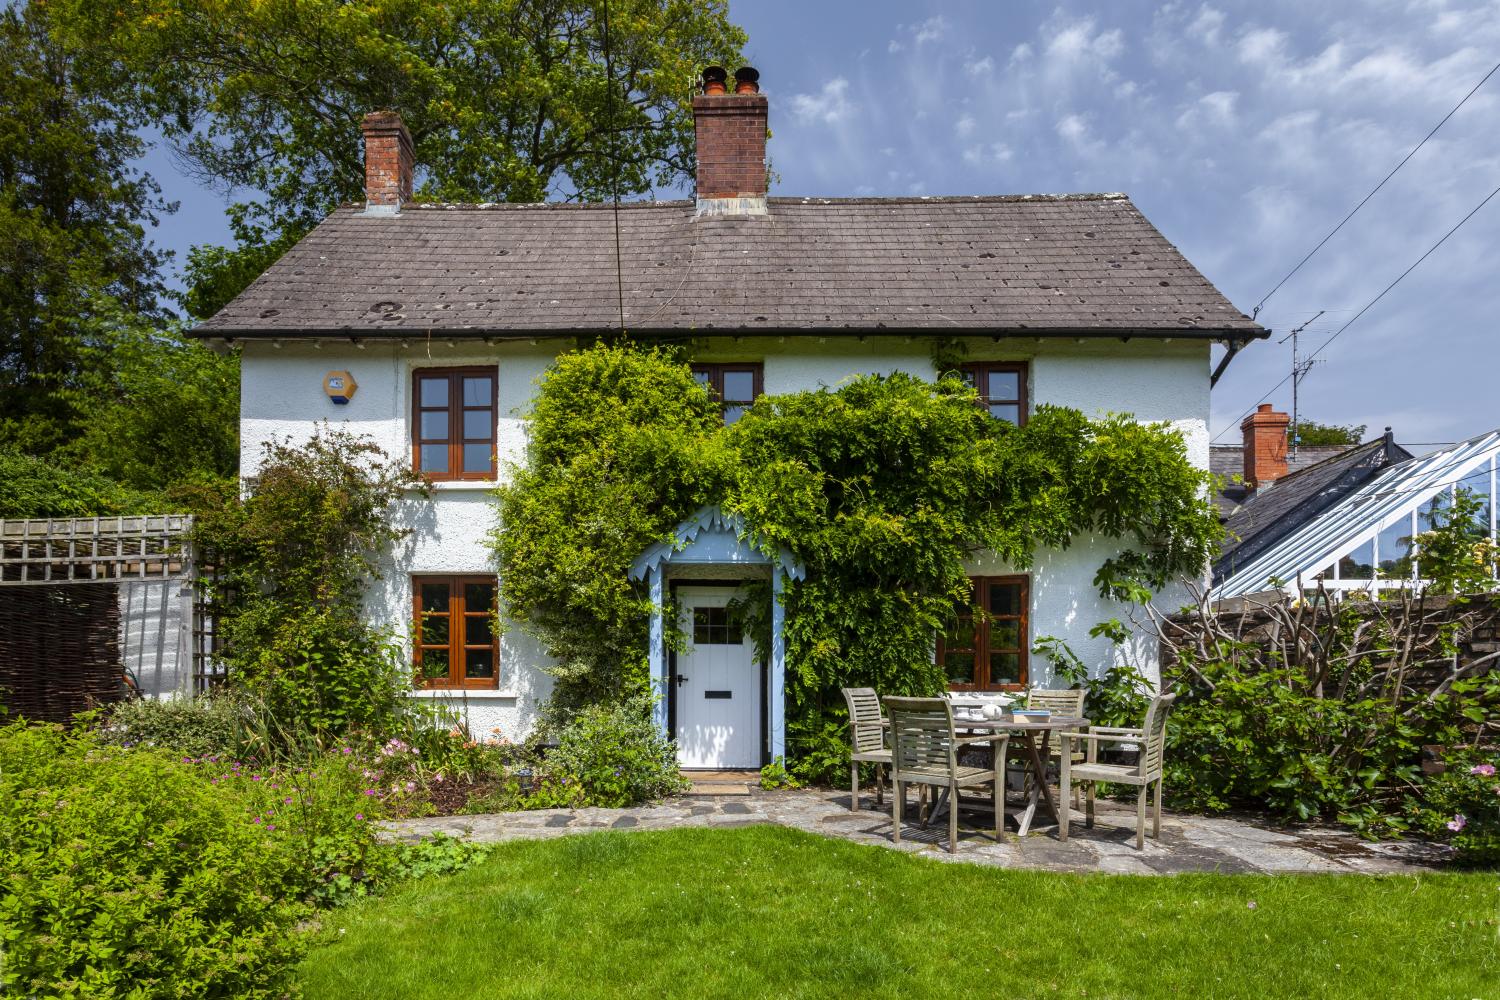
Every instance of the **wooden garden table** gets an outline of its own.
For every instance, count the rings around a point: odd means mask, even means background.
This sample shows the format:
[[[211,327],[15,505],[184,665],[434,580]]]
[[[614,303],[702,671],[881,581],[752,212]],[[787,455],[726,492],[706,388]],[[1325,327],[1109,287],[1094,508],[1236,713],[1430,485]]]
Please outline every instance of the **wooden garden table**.
[[[964,744],[991,742],[998,758],[1000,738],[1018,733],[1023,737],[1022,744],[1035,776],[1025,809],[1018,823],[1018,835],[1025,837],[1040,803],[1059,824],[1060,817],[1046,780],[1046,763],[1048,758],[1050,734],[1054,731],[1065,731],[1090,726],[1087,718],[1055,715],[1045,722],[1021,722],[1005,719],[993,720],[960,718],[954,715],[955,732],[990,733],[988,737],[973,738],[962,740]],[[1001,773],[1001,790],[995,807],[1003,808],[1004,783],[1003,776],[1005,761],[997,759],[994,764]],[[935,816],[942,799],[932,809]],[[945,797],[948,793],[945,788],[940,794]]]

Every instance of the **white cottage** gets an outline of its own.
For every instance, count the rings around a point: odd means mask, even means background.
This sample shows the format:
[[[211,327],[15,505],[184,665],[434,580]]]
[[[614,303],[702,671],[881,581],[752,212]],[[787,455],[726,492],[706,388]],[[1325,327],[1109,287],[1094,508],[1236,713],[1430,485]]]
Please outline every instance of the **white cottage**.
[[[487,619],[498,584],[485,540],[494,523],[488,490],[526,447],[525,413],[551,360],[583,339],[624,329],[636,340],[687,344],[699,379],[722,401],[726,422],[757,396],[834,385],[855,373],[903,371],[933,379],[935,345],[957,341],[967,349],[969,376],[994,419],[1021,421],[1043,402],[1170,423],[1184,434],[1192,460],[1207,468],[1211,344],[1241,346],[1267,332],[1233,307],[1121,194],[916,198],[768,198],[765,156],[769,107],[752,70],[740,70],[729,94],[724,71],[710,68],[694,101],[698,170],[695,200],[605,204],[414,204],[412,139],[398,116],[385,111],[365,118],[367,201],[338,209],[196,334],[242,348],[242,470],[251,475],[268,439],[307,437],[319,421],[339,422],[409,460],[435,483],[433,499],[411,505],[412,536],[391,558],[369,614],[405,634],[428,682],[416,695],[459,706],[479,732],[496,726],[514,739],[527,732],[549,692],[548,657],[518,628],[492,636]],[[711,508],[682,525],[682,547],[642,553],[634,573],[657,596],[676,593],[691,641],[687,654],[667,655],[658,622],[653,670],[664,695],[658,720],[679,742],[687,767],[757,767],[783,751],[781,662],[756,663],[752,645],[726,629],[724,605],[743,579],[800,573],[793,561],[762,558]],[[1114,653],[1106,641],[1086,639],[1087,627],[1121,612],[1099,599],[1091,580],[1109,547],[1083,540],[1065,552],[1045,552],[1025,575],[984,554],[971,563],[977,602],[991,613],[970,647],[943,649],[954,687],[993,690],[1046,682],[1045,668],[1027,657],[1032,636],[1059,634],[1099,670]]]

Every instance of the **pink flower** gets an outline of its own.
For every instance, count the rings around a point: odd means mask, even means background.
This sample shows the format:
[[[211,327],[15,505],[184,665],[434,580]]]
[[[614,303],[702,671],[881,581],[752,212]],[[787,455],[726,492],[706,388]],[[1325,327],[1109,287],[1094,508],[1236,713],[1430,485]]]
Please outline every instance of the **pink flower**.
[[[407,781],[405,784],[405,790],[409,793],[414,791],[417,787],[415,781]]]
[[[358,820],[363,821],[365,817],[362,813],[355,813],[355,819]]]
[[[434,775],[433,779],[435,783],[441,783],[443,780],[443,776],[440,772]],[[1497,787],[1497,792],[1500,792],[1500,787]]]
[[[347,755],[352,753],[352,749],[346,746],[341,748],[341,753]]]
[[[294,801],[290,796],[283,799],[284,804],[290,804]]]
[[[1494,765],[1486,763],[1472,767],[1470,773],[1473,775],[1478,775],[1487,777],[1495,775],[1496,769]]]
[[[275,830],[275,824],[268,824],[267,827],[268,830]]]
[[[1467,826],[1467,818],[1462,814],[1456,814],[1452,820],[1448,821],[1446,825],[1449,830],[1456,833],[1461,831]]]
[[[256,824],[260,824],[263,822],[261,817],[256,816],[253,821]]]

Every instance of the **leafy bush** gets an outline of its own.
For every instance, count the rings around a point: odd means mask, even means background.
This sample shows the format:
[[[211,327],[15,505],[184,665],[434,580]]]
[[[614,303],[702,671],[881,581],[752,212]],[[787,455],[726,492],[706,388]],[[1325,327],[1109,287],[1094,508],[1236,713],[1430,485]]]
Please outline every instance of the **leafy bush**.
[[[388,547],[406,534],[392,513],[410,490],[425,496],[425,488],[404,462],[391,459],[365,438],[323,427],[304,443],[270,442],[256,474],[246,480],[247,497],[230,496],[221,508],[199,515],[196,539],[218,571],[212,598],[221,608],[218,618],[231,682],[260,707],[252,722],[267,750],[302,744],[324,745],[354,728],[387,729],[395,724],[403,692],[411,687],[410,669],[403,651],[390,635],[367,624],[362,601]]]
[[[195,757],[218,755],[232,757],[238,753],[245,723],[244,708],[226,692],[220,696],[164,699],[142,698],[121,702],[107,710],[102,716],[98,735],[100,743],[128,747],[162,748]]]
[[[13,725],[0,731],[0,837],[6,861],[0,905],[0,936],[5,952],[0,991],[22,996],[200,996],[281,997],[288,991],[290,969],[302,950],[295,926],[308,913],[304,904],[284,890],[303,860],[287,841],[250,822],[238,797],[200,778],[166,752],[99,747],[90,734]]]
[[[663,739],[650,718],[651,702],[639,697],[624,704],[590,706],[576,713],[571,721],[559,731],[559,745],[546,756],[545,773],[555,780],[580,786],[586,804],[607,807],[623,807],[650,801],[684,790],[685,784],[677,768],[675,743]]]
[[[501,564],[501,590],[511,617],[538,636],[557,663],[549,712],[557,722],[588,703],[621,701],[646,692],[647,634],[651,602],[627,577],[628,566],[641,550],[666,538],[679,521],[721,492],[711,442],[720,430],[719,410],[686,367],[666,352],[603,346],[561,356],[549,371],[529,413],[528,462],[510,470],[508,481],[496,491],[501,527],[491,540]]]
[[[1479,864],[1500,863],[1500,747],[1458,749],[1444,754],[1444,771],[1425,780],[1420,796],[1411,809],[1415,825],[1429,835],[1448,840],[1458,849],[1463,860]]]
[[[0,448],[0,518],[58,518],[151,513],[160,513],[164,505],[161,497],[155,493],[129,488],[99,473],[61,466],[56,462]]]

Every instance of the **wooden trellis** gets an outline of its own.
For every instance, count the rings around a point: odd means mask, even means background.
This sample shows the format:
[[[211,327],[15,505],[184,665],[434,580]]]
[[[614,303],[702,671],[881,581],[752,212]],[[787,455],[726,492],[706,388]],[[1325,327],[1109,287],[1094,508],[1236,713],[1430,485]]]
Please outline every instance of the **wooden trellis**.
[[[191,548],[187,538],[193,521],[190,515],[161,515],[54,519],[0,520],[0,585],[27,585],[134,580],[171,580],[192,572]]]

